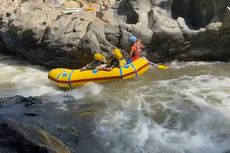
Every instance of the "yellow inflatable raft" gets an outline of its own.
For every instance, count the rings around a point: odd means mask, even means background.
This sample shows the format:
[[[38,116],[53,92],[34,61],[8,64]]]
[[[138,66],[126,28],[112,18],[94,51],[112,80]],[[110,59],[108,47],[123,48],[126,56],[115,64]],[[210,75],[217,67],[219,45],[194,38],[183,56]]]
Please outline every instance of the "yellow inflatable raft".
[[[145,58],[139,58],[133,62],[124,66],[124,67],[119,68],[115,68],[110,71],[100,70],[92,70],[80,71],[79,69],[75,70],[67,69],[63,68],[59,68],[51,70],[48,75],[49,80],[59,87],[64,88],[74,88],[87,83],[90,82],[104,82],[114,80],[123,80],[137,77],[148,70],[149,68],[149,61]]]

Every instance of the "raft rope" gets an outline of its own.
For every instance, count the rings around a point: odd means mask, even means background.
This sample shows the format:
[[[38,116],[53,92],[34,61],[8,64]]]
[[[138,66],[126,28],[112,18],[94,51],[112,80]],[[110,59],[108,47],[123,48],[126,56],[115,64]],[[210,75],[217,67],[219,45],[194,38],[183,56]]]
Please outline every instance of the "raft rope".
[[[122,81],[123,79],[122,68],[118,69],[120,70],[120,75]]]
[[[73,88],[71,84],[71,77],[74,71],[73,69],[72,71],[69,75],[68,80],[70,88],[70,89],[74,89]]]
[[[135,72],[136,76],[136,78],[140,79],[139,78],[138,73],[135,67],[131,62],[130,64],[133,68]]]
[[[64,71],[65,72],[60,72],[57,77],[56,80],[58,80],[60,76],[64,73],[66,72]]]

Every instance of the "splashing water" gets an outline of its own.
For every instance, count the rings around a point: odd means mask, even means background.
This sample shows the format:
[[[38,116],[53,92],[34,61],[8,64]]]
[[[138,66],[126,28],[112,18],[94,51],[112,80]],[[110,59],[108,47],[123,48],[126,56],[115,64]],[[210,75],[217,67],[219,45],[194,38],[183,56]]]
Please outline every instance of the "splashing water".
[[[27,63],[17,59],[10,57],[1,55],[0,58],[1,61],[0,66],[0,97],[13,96],[13,95],[34,96],[39,96],[45,94],[56,94],[61,92],[50,86],[47,80],[47,72],[40,67],[31,66]]]
[[[64,92],[66,91],[62,91],[54,86],[50,83],[47,77],[48,71],[41,68],[42,67],[36,66],[31,66],[27,63],[18,59],[16,59],[11,57],[0,55],[0,61],[1,59],[0,66],[0,97],[4,97],[17,95],[28,96],[37,96],[48,95],[52,97],[53,96],[52,100],[56,101],[60,101],[60,98],[63,99],[63,96],[68,95],[72,96],[77,99],[79,99],[83,98],[87,95],[95,95],[99,94],[102,89],[102,86],[94,83],[90,83],[85,86],[70,91]]]
[[[143,75],[140,80],[136,80],[120,81],[108,83],[102,85],[91,83],[76,89],[68,91],[63,91],[59,90],[50,84],[47,78],[48,72],[39,67],[32,67],[25,63],[1,55],[0,70],[0,97],[13,96],[17,94],[25,96],[35,96],[48,95],[49,101],[59,102],[60,109],[72,112],[71,107],[67,108],[63,102],[71,96],[86,103],[91,103],[106,102],[107,106],[104,113],[95,116],[94,121],[95,130],[93,134],[96,138],[105,152],[114,153],[213,153],[227,153],[230,149],[230,75],[230,63],[180,62],[176,62],[170,63],[171,68],[164,71],[153,69]]]
[[[158,78],[145,84],[144,81],[136,82],[136,89],[125,86],[130,89],[123,98],[118,98],[117,103],[121,103],[122,107],[118,109],[113,106],[109,106],[106,114],[95,119],[97,129],[94,132],[98,139],[108,152],[115,153],[162,153],[202,153],[206,152],[211,153],[220,153],[230,151],[230,103],[230,88],[229,65],[215,66],[211,64],[206,64],[202,63],[203,68],[197,62],[199,69],[197,69],[196,63],[192,64],[186,63],[194,68],[187,67],[179,68],[181,70],[189,68],[190,72],[196,72],[190,75],[180,72],[184,75],[178,74],[176,78],[165,80]],[[108,91],[115,93],[112,88]],[[128,83],[128,86],[132,86],[132,83]]]

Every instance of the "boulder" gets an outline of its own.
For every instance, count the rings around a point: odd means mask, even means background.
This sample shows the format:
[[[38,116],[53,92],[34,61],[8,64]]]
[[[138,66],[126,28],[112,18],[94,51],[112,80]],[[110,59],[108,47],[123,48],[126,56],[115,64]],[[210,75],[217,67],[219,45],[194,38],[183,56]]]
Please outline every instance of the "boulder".
[[[100,18],[104,21],[108,23],[115,24],[119,24],[121,21],[117,12],[117,9],[109,9],[105,11],[106,12],[102,14],[98,17]],[[100,14],[99,12],[98,14]]]
[[[120,44],[119,46],[124,49],[128,51],[129,51],[131,46],[131,41],[130,43],[129,38],[132,33],[133,29],[132,30],[132,25],[128,24],[120,24],[121,37],[120,38]]]
[[[29,13],[37,9],[40,10],[45,9],[43,8],[47,8],[46,7],[45,3],[43,3],[43,0],[28,0],[28,1],[21,4],[20,5],[20,6],[17,10],[21,13],[19,14]]]
[[[0,148],[2,148],[10,152],[19,152],[28,153],[32,152],[34,153],[38,153],[42,152],[47,153],[51,152],[58,153],[62,152],[63,153],[71,153],[70,149],[61,141],[53,136],[43,129],[34,127],[29,127],[25,125],[21,124],[19,124],[16,122],[10,119],[6,118],[1,118],[0,129]]]
[[[227,29],[230,25],[230,7],[228,6],[227,6],[225,11],[223,15],[223,28],[225,28],[226,27]]]
[[[45,0],[45,2],[48,7],[55,8],[59,7],[66,1],[64,0]]]
[[[168,59],[169,57],[171,58],[178,53],[175,52],[183,51],[184,49],[184,37],[182,32],[177,22],[178,21],[172,20],[174,19],[169,18],[167,12],[158,7],[154,7],[149,14],[149,25],[155,35],[156,35],[157,39],[157,43],[155,49],[156,51],[157,49],[158,55],[162,58]]]
[[[88,30],[88,31],[84,37],[83,37],[81,45],[84,47],[88,47],[92,52],[93,53],[97,52],[102,50],[106,52],[110,51],[110,49],[113,45],[106,39],[105,32],[104,24],[103,22],[98,20],[97,22],[93,22],[93,23],[89,25]]]
[[[198,30],[193,30],[188,27],[185,22],[184,18],[178,17],[177,21],[180,28],[182,32],[185,39],[185,40],[189,40],[188,41],[196,38],[199,32]]]
[[[133,25],[133,31],[132,33],[140,39],[141,39],[143,43],[147,45],[151,43],[152,41],[153,36],[153,32],[147,25],[142,23],[143,22],[139,22],[135,25]]]
[[[25,42],[37,41],[41,40],[43,36],[47,25],[48,19],[48,14],[45,12],[40,10],[36,10],[30,13],[25,13],[23,14],[15,20],[13,20],[9,26],[9,30],[15,34],[19,40],[20,41],[27,41]]]
[[[109,24],[105,24],[105,35],[107,40],[114,46],[118,46],[120,42],[120,37],[121,33],[119,27],[119,25],[117,24],[113,24],[107,23]]]

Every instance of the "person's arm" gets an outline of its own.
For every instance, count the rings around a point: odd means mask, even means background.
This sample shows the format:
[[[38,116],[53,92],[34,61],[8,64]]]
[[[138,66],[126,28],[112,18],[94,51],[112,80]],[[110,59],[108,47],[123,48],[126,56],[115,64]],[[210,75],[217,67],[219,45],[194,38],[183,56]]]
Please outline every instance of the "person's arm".
[[[145,46],[142,42],[142,40],[139,41],[140,45],[140,49],[142,50],[146,47]]]
[[[107,64],[103,69],[109,71],[111,71],[114,67],[114,59],[110,59]]]
[[[133,47],[132,45],[131,50],[129,57],[132,57],[133,55],[134,49],[134,45]]]
[[[89,63],[85,66],[80,69],[82,71],[88,69],[89,69],[93,66],[92,65],[96,64],[95,63],[94,59],[93,61]]]
[[[86,69],[88,66],[88,64],[86,65],[79,70],[83,71],[86,70]]]

